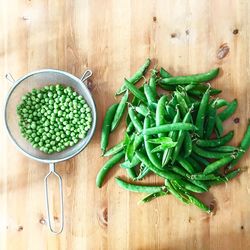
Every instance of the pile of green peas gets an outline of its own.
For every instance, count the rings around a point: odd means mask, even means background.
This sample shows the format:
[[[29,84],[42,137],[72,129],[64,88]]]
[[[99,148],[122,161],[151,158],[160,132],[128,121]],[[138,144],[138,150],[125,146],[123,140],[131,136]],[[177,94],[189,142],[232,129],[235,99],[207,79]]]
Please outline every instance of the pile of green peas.
[[[23,96],[20,103],[17,107],[17,113],[19,117],[19,124],[21,135],[31,143],[33,147],[45,153],[51,154],[56,152],[60,152],[69,147],[78,143],[80,139],[84,138],[91,127],[92,119],[91,109],[82,96],[77,93],[71,87],[59,84],[55,85],[49,85],[39,89],[34,89]]]

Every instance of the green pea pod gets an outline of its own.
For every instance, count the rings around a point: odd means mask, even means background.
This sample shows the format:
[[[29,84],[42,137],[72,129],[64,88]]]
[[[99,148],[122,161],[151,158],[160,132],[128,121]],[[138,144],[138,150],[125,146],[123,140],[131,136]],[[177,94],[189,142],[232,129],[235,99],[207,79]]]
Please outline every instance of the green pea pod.
[[[170,105],[166,105],[166,112],[169,117],[169,118],[173,120],[176,114],[176,113],[175,109],[171,106]]]
[[[191,137],[189,133],[186,133],[184,139],[183,146],[184,156],[183,154],[184,158],[185,158],[189,157],[192,151],[192,141]]]
[[[128,134],[129,134],[133,132],[135,128],[133,123],[132,122],[131,120],[127,126],[126,131]]]
[[[236,169],[236,170],[230,172],[225,175],[225,177],[221,177],[215,180],[208,181],[208,184],[211,186],[225,183],[239,175],[240,171],[241,171],[240,169]]]
[[[145,72],[148,68],[150,64],[151,60],[149,59],[148,58],[145,62],[132,77],[127,80],[132,84],[134,84],[138,82],[143,76]],[[126,83],[125,81],[122,86],[120,88],[116,93],[116,95],[119,95],[126,91],[127,88]]]
[[[220,116],[216,116],[215,125],[215,130],[217,138],[218,138],[222,137],[223,133],[224,130],[222,120],[218,117]]]
[[[202,164],[200,164],[194,159],[190,157],[188,157],[184,159],[189,162],[195,170],[195,172],[199,172],[203,171],[203,167],[200,165]]]
[[[136,152],[137,157],[138,157],[145,166],[157,175],[163,178],[172,179],[181,179],[181,176],[170,171],[165,169],[163,170],[158,168],[152,164],[148,157],[144,155],[144,154],[140,152]]]
[[[133,180],[137,178],[137,174],[136,173],[135,168],[128,168],[130,169],[126,169],[127,174],[129,178]]]
[[[161,66],[160,71],[160,75],[163,79],[164,78],[172,77],[172,75],[163,68]]]
[[[128,99],[128,91],[126,91],[119,104],[116,110],[116,112],[114,116],[114,118],[111,125],[111,131],[114,131],[115,129],[119,124],[122,118],[125,111]]]
[[[180,152],[181,148],[183,144],[183,142],[187,132],[183,130],[180,130],[178,133],[177,140],[177,144],[175,148],[174,147],[174,151],[172,157],[172,163],[173,165],[175,161]],[[189,110],[186,114],[183,119],[183,123],[185,123],[190,122],[191,118],[191,109],[189,109]]]
[[[140,171],[137,177],[133,179],[135,180],[135,181],[143,179],[149,172],[150,174],[150,170],[146,167],[143,167],[143,169],[141,169],[143,164],[142,163],[140,170]]]
[[[156,70],[152,70],[150,79],[149,80],[149,85],[151,89],[152,93],[155,98],[156,99],[158,95],[157,94],[156,85],[156,81],[157,75],[156,77],[157,72]]]
[[[167,164],[172,156],[173,152],[174,149],[172,148],[168,149],[166,149],[163,154],[162,161],[162,166],[168,165]],[[168,135],[173,141],[176,141],[178,136],[178,131],[170,131]],[[175,116],[173,120],[173,124],[175,124],[180,121],[180,112],[178,106],[177,107],[177,111]]]
[[[195,160],[200,164],[204,166],[207,166],[209,163],[206,159],[198,155],[193,152],[192,152],[190,156],[191,157]]]
[[[150,113],[149,109],[148,108],[145,104],[141,103],[141,104],[138,105],[140,106],[135,107],[136,112],[144,116],[144,117],[149,115]]]
[[[184,158],[179,155],[177,158],[177,160],[182,167],[190,174],[194,174],[195,172],[195,170],[191,164]]]
[[[169,192],[175,197],[185,204],[190,204],[190,202],[188,198],[185,194],[180,193],[180,192],[179,188],[176,188],[173,186],[171,181],[165,180],[165,184]]]
[[[243,152],[245,151],[240,149],[240,148],[233,146],[229,145],[226,145],[222,146],[211,148],[212,147],[208,148],[203,148],[209,151],[220,152],[226,152],[230,153],[243,151]]]
[[[193,145],[193,152],[202,157],[209,159],[218,159],[231,155],[231,153],[219,152],[207,151],[199,147],[194,144]]]
[[[163,191],[164,187],[164,185],[156,186],[143,185],[139,185],[133,184],[126,182],[123,180],[117,177],[115,179],[117,184],[124,189],[134,192],[150,193]]]
[[[153,92],[151,88],[148,84],[144,84],[144,93],[146,97],[148,104],[149,106],[151,103],[155,103],[156,101],[156,96]]]
[[[182,117],[185,116],[185,115],[188,111],[188,106],[186,102],[182,96],[178,91],[175,91],[175,95],[177,100],[177,102],[179,105],[179,107]]]
[[[220,114],[219,112],[218,117],[222,120],[220,121],[224,121],[226,120],[231,116],[232,116],[234,112],[235,112],[238,105],[238,103],[236,99],[234,100],[230,103],[227,105],[226,109],[224,109]]]
[[[138,202],[140,204],[146,203],[152,201],[152,200],[162,196],[168,195],[166,194],[170,193],[167,191],[161,191],[159,192],[155,192],[148,195]]]
[[[208,190],[206,190],[203,188],[199,186],[188,181],[186,181],[183,179],[175,179],[177,180],[173,180],[175,181],[184,188],[192,192],[199,193],[203,193],[207,191]]]
[[[144,143],[146,152],[149,159],[152,163],[153,164],[158,168],[161,168],[161,163],[159,159],[156,154],[153,154],[155,153],[151,151],[153,151],[153,147],[151,143],[149,142],[151,138],[149,135],[144,135]],[[146,117],[144,121],[144,127],[142,128],[146,129],[149,128],[151,124],[150,125],[150,121],[149,117]]]
[[[126,79],[125,80],[125,84],[128,90],[139,100],[146,104],[147,102],[147,100],[144,94],[137,88]]]
[[[106,151],[104,155],[105,157],[113,155],[123,150],[124,146],[124,142],[123,140],[111,148],[107,151]]]
[[[122,166],[120,167],[127,169],[136,167],[140,162],[140,160],[135,156],[137,155],[134,155],[131,161],[127,160],[119,165]]]
[[[224,106],[228,106],[229,104],[229,102],[223,99],[217,99],[215,104],[215,108],[218,109]]]
[[[167,149],[175,147],[177,144],[177,142],[168,142],[170,143],[162,144],[154,148],[151,152],[154,153],[164,151]]]
[[[208,175],[206,174],[210,174],[214,172],[231,162],[235,157],[232,155],[228,156],[227,156],[212,163],[210,163],[210,164],[206,166],[205,171],[204,169],[203,174]]]
[[[213,105],[209,105],[207,115],[207,124],[206,128],[204,132],[206,138],[210,138],[214,129],[216,121],[216,109]]]
[[[210,90],[209,87],[203,96],[199,107],[198,113],[197,115],[195,124],[198,129],[197,133],[201,138],[203,137],[204,129],[204,122],[205,116],[208,106],[210,95]]]
[[[203,181],[210,180],[208,181],[213,180],[217,180],[221,178],[220,176],[217,176],[213,174],[206,174],[208,175],[200,174],[194,174],[196,175],[192,175],[191,178],[195,180],[199,180]]]
[[[249,149],[250,145],[250,119],[248,122],[248,126],[243,138],[241,142],[239,147],[241,147],[239,148],[243,150],[239,152],[237,156],[231,163],[229,166],[230,169],[234,167],[242,157],[244,155],[244,151],[245,152]]]
[[[124,157],[125,153],[123,151],[116,154],[106,162],[103,166],[99,171],[96,178],[96,186],[100,188],[102,185],[104,179],[107,174],[112,167],[113,167]]]
[[[142,124],[135,112],[133,108],[131,106],[130,108],[129,106],[128,113],[133,124],[135,128],[138,132],[141,132],[143,128]]]
[[[111,125],[116,111],[118,106],[117,102],[116,104],[111,105],[108,109],[105,115],[102,127],[101,138],[101,150],[105,153],[107,145],[108,145],[110,130],[111,132]]]
[[[153,127],[146,129],[145,129],[141,132],[146,135],[154,135],[160,133],[166,133],[172,131],[177,131],[181,130],[188,131],[190,130],[193,131],[197,130],[197,127],[190,123],[189,123],[177,122],[179,123],[171,124],[167,124],[154,127]]]
[[[196,74],[187,76],[180,76],[164,78],[160,81],[161,84],[166,85],[179,85],[177,84],[183,85],[187,85],[194,82],[200,83],[205,82],[207,82],[213,79],[217,76],[219,72],[219,68],[215,68],[217,69],[213,69],[208,72],[200,74]]]
[[[156,111],[155,121],[156,119],[156,126],[162,125],[166,122],[164,120],[165,114],[165,103],[166,103],[168,98],[166,97],[168,96],[164,95],[159,99],[157,106]],[[163,133],[159,133],[158,136],[161,137],[165,135]]]
[[[234,135],[234,131],[231,131],[227,133],[227,134],[220,138],[216,139],[212,139],[208,140],[198,139],[196,142],[196,144],[200,147],[216,147],[224,145],[230,141],[232,140],[230,139],[232,139]]]

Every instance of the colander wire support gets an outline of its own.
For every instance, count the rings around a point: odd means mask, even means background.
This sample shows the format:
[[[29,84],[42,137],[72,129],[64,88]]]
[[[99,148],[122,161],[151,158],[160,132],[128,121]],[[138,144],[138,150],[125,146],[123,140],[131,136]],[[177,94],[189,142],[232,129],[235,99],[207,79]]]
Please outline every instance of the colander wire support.
[[[44,179],[45,191],[45,197],[47,216],[47,223],[51,232],[55,234],[59,234],[63,231],[64,225],[64,214],[63,199],[63,195],[62,180],[61,176],[56,172],[55,167],[55,163],[50,163],[49,165],[50,169],[48,174],[46,175]],[[51,217],[50,210],[49,200],[48,181],[49,176],[51,175],[53,174],[58,178],[59,184],[60,202],[60,227],[58,231],[52,227]]]

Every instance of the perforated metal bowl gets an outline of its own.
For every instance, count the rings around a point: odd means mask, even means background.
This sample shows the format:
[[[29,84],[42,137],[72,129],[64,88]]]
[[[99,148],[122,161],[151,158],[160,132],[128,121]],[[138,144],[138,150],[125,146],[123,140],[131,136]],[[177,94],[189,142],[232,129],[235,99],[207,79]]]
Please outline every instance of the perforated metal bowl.
[[[88,89],[84,83],[92,74],[91,70],[86,70],[81,78],[78,78],[69,73],[62,71],[50,69],[42,69],[44,70],[35,71],[28,74],[15,81],[11,75],[7,73],[6,77],[13,85],[6,99],[4,117],[6,128],[11,139],[20,151],[27,156],[38,161],[49,164],[50,170],[44,179],[45,191],[45,197],[47,213],[47,220],[49,228],[52,232],[57,234],[62,232],[64,225],[63,193],[62,190],[62,178],[55,170],[55,163],[67,160],[73,157],[82,151],[87,145],[91,139],[94,133],[96,125],[96,109],[94,101]],[[77,144],[58,153],[47,154],[37,149],[34,149],[28,141],[21,136],[20,130],[18,124],[19,119],[17,115],[16,108],[20,102],[23,95],[35,88],[41,88],[47,85],[55,85],[59,83],[71,87],[86,100],[91,110],[93,120],[92,125],[85,138],[81,139]],[[48,196],[48,178],[50,174],[55,174],[59,181],[61,212],[61,224],[59,230],[53,229],[51,223]]]

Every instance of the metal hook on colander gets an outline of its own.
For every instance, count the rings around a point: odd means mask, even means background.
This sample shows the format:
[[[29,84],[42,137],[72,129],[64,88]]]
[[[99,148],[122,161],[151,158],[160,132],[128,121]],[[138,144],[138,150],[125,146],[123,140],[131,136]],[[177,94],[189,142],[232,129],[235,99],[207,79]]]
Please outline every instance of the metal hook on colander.
[[[64,212],[63,199],[63,195],[62,180],[61,176],[56,172],[54,163],[50,163],[49,165],[50,169],[48,174],[46,175],[44,179],[45,191],[46,210],[47,212],[47,221],[50,231],[55,234],[59,234],[63,231],[64,223]],[[61,209],[60,218],[60,224],[61,222],[60,229],[57,231],[52,228],[49,202],[48,181],[49,176],[51,175],[54,174],[58,179],[59,183],[60,201],[60,211]]]

